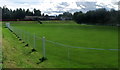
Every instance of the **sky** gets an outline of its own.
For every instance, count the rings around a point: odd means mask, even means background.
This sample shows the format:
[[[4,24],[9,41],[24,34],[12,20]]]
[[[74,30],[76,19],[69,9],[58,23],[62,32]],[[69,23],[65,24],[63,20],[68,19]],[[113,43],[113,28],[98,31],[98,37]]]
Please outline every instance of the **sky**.
[[[0,0],[0,7],[6,6],[6,7],[11,9],[13,10],[17,8],[19,8],[30,9],[31,11],[35,8],[41,10],[41,12],[49,15],[55,15],[62,14],[64,12],[68,12],[73,13],[79,11],[81,11],[86,12],[90,10],[94,10],[100,8],[105,8],[109,10],[112,8],[115,8],[113,9],[118,10],[118,1],[120,0]]]

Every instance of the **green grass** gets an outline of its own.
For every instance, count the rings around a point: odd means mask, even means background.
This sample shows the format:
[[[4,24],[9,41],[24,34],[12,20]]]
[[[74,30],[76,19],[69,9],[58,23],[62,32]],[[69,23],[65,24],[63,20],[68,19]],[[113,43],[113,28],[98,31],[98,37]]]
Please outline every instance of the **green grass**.
[[[42,56],[37,52],[35,52],[30,54],[29,52],[30,52],[32,48],[28,47],[24,47],[25,43],[24,45],[21,40],[20,42],[16,37],[16,36],[11,33],[7,28],[3,28],[3,51],[2,49],[3,53],[3,68],[41,68],[45,66],[44,64],[41,64],[39,65],[35,63],[39,62],[39,58]],[[45,61],[46,65],[48,65],[47,64]]]
[[[37,37],[40,37],[45,36],[47,40],[49,40],[67,45],[80,47],[89,48],[93,48],[112,49],[118,49],[118,32],[117,27],[111,26],[104,26],[86,25],[79,25],[72,21],[44,21],[42,25],[40,24],[36,24],[39,22],[27,21],[29,22],[23,21],[19,21],[21,22],[10,22],[13,23],[17,23],[15,24],[10,24],[14,27],[17,28],[16,31],[19,35],[21,34],[25,35],[24,36],[25,41],[29,43],[32,48],[33,46],[33,36],[35,33]],[[51,42],[46,42],[46,56],[48,60],[39,65],[44,66],[42,68],[114,68],[118,67],[118,53],[117,51],[101,50],[96,50],[77,48],[70,48],[54,44],[50,43]],[[36,49],[38,53],[33,55],[37,58],[32,60],[35,61],[41,57],[42,57],[42,47],[42,43],[41,39],[37,38],[36,39]],[[30,61],[31,63],[26,66],[27,67],[29,67],[30,64],[31,66],[32,67],[38,67],[40,66],[38,65],[34,66],[35,63],[34,62]],[[27,51],[25,49],[17,48],[21,51],[19,52],[26,53]],[[25,67],[24,65],[27,65],[21,62],[19,62],[20,67]],[[19,57],[21,57],[24,55],[20,55],[17,53],[13,55],[19,55]],[[23,57],[23,61],[25,61],[27,58],[28,57]],[[6,36],[11,39],[15,40],[13,38],[9,37],[10,35]],[[12,56],[11,54],[9,58],[12,58],[13,54]],[[18,48],[19,47],[21,44],[18,44]],[[41,56],[38,57],[38,54],[41,55]],[[7,33],[6,31],[3,32]],[[29,32],[30,34],[26,33]],[[33,66],[32,66],[32,62],[33,64]],[[15,44],[17,43],[12,43]],[[10,34],[9,32],[8,34]],[[7,35],[6,33],[5,35]],[[16,59],[17,61],[17,58]],[[41,66],[40,67],[41,68]]]
[[[2,67],[2,22],[0,22],[0,70]]]

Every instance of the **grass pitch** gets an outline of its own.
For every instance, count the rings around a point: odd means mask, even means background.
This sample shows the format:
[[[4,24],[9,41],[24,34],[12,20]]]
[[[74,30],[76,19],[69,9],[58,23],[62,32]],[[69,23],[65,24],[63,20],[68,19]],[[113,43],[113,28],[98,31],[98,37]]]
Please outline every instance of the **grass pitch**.
[[[83,49],[86,48],[92,48],[111,49],[118,49],[118,28],[114,26],[104,26],[88,25],[84,25],[76,24],[75,22],[71,21],[44,21],[43,24],[38,24],[38,22],[26,21],[21,21],[17,22],[10,22],[16,24],[12,24],[10,25],[18,29],[18,34],[22,33],[24,36],[24,40],[29,43],[31,47],[28,48],[34,47],[33,46],[33,36],[35,33],[36,37],[40,37],[44,36],[46,39],[54,42],[61,43],[66,45],[81,47],[83,48],[72,48],[66,47],[56,44],[51,43],[46,41],[46,56],[48,60],[40,64],[33,67],[40,67],[40,69],[42,64],[43,68],[117,68],[118,66],[118,51],[103,50],[87,49]],[[39,54],[40,56],[38,56],[38,54],[33,54],[35,58],[34,61],[38,59],[42,56],[42,42],[41,39],[37,38],[36,39],[36,46],[35,48]],[[24,63],[18,63],[21,64],[19,65],[24,67]],[[22,50],[21,53],[26,52],[28,52],[24,50]],[[7,32],[5,31],[4,31],[5,33]],[[28,58],[26,57],[25,57],[26,59]],[[28,67],[30,67],[29,66],[25,66]],[[15,55],[17,55],[16,53]],[[29,63],[27,64],[29,65]],[[35,64],[34,62],[33,64]],[[32,66],[31,64],[31,68]],[[30,33],[27,33],[28,32]]]

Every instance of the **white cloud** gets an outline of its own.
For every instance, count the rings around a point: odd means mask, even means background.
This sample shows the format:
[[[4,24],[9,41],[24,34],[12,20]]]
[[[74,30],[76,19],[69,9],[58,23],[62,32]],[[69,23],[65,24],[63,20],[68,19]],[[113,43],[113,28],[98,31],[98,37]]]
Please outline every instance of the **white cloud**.
[[[106,8],[108,9],[113,8],[117,10],[118,9],[118,5],[115,3],[119,1],[117,0],[0,0],[0,4],[1,2],[0,6],[4,6],[5,5],[9,8],[13,9],[20,8],[28,9],[28,8],[32,11],[34,8],[39,9],[43,12],[47,13],[45,14],[53,15],[61,13],[68,11],[73,13],[74,12],[79,11],[83,11],[85,12],[89,10],[93,10],[97,8]]]

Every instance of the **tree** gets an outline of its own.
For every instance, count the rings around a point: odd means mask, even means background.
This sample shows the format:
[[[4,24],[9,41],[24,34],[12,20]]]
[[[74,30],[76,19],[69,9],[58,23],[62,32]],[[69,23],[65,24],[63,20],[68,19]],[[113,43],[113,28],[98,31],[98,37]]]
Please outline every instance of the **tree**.
[[[63,15],[65,17],[72,17],[72,14],[68,12],[64,12]]]
[[[115,26],[118,22],[118,21],[117,17],[119,16],[119,11],[114,11],[116,10],[112,9],[111,8],[110,13],[109,20],[110,18],[109,23],[113,24],[111,23],[114,23]]]
[[[42,16],[45,16],[43,12]]]
[[[29,12],[31,11],[28,9],[26,11],[26,16],[33,16],[33,12]]]
[[[74,19],[77,23],[81,24],[82,23],[84,18],[84,13],[83,15],[82,11],[78,12],[75,12],[73,15],[73,21]]]
[[[39,10],[34,9],[34,16],[41,16],[41,11]]]
[[[2,11],[2,8],[0,6],[0,21],[2,18],[2,13],[1,15]]]
[[[2,18],[5,19],[9,19],[11,14],[11,13],[7,7],[5,6],[3,6],[2,13]]]

